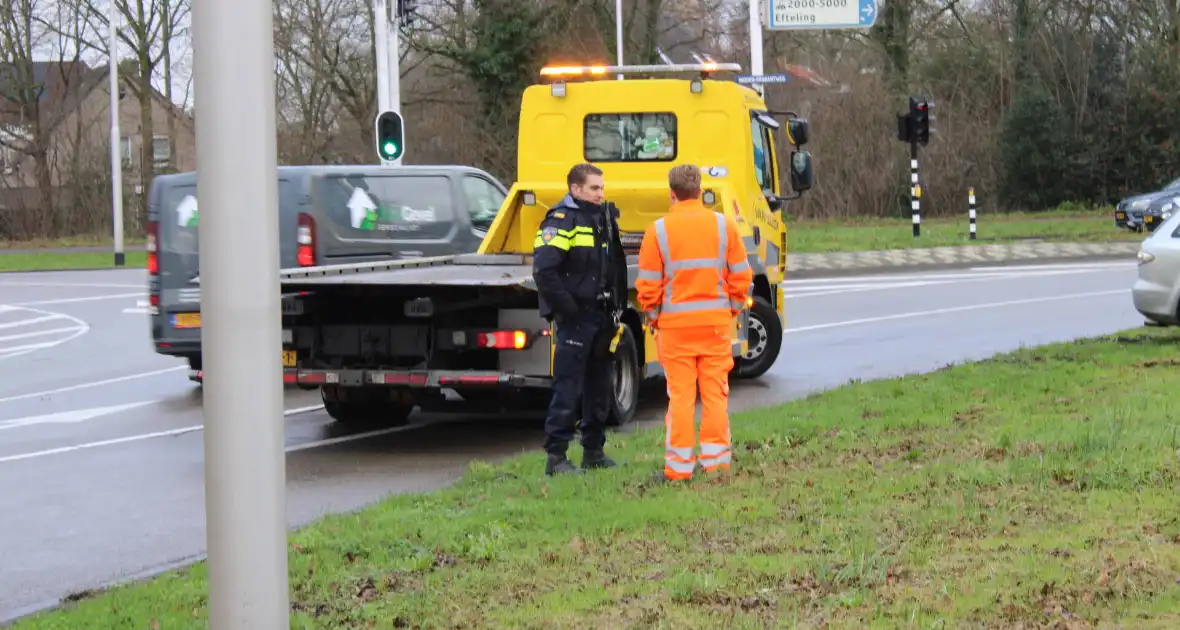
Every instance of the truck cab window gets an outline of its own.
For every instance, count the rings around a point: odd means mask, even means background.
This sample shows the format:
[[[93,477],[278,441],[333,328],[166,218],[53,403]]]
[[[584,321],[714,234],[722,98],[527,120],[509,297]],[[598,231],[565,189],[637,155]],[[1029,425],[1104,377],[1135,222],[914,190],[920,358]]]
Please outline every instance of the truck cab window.
[[[473,176],[465,176],[463,180],[463,190],[472,226],[476,229],[487,232],[504,202],[506,196],[485,179]]]
[[[623,114],[588,114],[584,120],[584,157],[589,162],[662,162],[675,160],[677,153],[677,120],[674,113],[627,113]]]
[[[773,191],[773,172],[770,162],[770,140],[768,130],[754,118],[751,118],[751,129],[753,149],[754,171],[757,183],[760,189],[764,191]]]

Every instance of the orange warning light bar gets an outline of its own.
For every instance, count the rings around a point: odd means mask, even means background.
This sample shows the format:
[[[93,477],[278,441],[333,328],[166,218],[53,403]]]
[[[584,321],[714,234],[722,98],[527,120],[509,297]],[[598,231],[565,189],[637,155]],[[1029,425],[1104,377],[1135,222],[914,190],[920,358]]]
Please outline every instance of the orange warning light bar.
[[[565,76],[601,76],[611,74],[638,74],[662,72],[703,72],[732,71],[736,72],[741,70],[740,64],[734,63],[711,63],[687,64],[633,65],[609,66],[546,66],[539,71],[542,76],[560,77]]]

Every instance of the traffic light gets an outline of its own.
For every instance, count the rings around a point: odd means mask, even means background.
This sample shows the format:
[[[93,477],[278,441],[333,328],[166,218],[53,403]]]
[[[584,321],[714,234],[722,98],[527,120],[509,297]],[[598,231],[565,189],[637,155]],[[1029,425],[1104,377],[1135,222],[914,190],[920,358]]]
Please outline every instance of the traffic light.
[[[395,111],[383,111],[376,118],[376,147],[379,157],[385,161],[395,161],[402,157],[405,149],[404,142],[404,131],[403,118]]]
[[[414,15],[417,11],[417,0],[397,0],[395,12],[396,18],[396,22],[404,26],[408,27],[412,26],[414,19]]]
[[[930,124],[934,117],[931,111],[935,104],[924,97],[918,98],[910,97],[909,102],[911,124],[909,136],[909,140],[924,145],[928,144],[931,132]]]

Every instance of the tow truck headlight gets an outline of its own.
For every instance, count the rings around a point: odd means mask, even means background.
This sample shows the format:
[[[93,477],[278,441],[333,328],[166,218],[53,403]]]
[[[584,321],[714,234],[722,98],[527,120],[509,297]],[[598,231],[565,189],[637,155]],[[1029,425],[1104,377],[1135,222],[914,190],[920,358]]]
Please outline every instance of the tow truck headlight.
[[[714,205],[716,202],[716,196],[714,192],[710,189],[705,191],[702,196],[702,201],[704,205]]]
[[[690,91],[695,94],[703,93],[703,81],[699,78],[694,78],[690,83]]]

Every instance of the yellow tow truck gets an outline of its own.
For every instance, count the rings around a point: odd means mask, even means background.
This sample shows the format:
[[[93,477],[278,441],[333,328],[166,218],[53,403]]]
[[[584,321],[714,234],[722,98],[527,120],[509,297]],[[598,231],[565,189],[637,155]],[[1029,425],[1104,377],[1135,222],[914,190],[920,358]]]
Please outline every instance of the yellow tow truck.
[[[456,409],[465,403],[478,409],[544,406],[548,401],[553,358],[552,327],[539,316],[530,263],[537,229],[547,210],[567,193],[566,175],[573,164],[587,161],[603,169],[607,198],[620,209],[619,227],[634,283],[638,249],[647,226],[668,211],[667,173],[673,165],[689,163],[702,167],[703,203],[715,211],[732,217],[740,228],[756,276],[748,307],[734,324],[735,378],[755,378],[769,370],[779,354],[785,320],[782,285],[786,274],[787,230],[780,213],[786,200],[796,198],[812,186],[811,155],[800,148],[808,141],[808,123],[788,112],[770,112],[757,91],[715,75],[740,71],[738,64],[707,63],[640,66],[549,66],[540,71],[546,82],[528,87],[523,94],[518,137],[518,176],[476,254],[282,270],[285,381],[321,391],[327,412],[339,422],[388,426],[406,422],[416,405],[428,410]],[[609,421],[617,426],[633,420],[641,380],[662,374],[652,338],[634,304],[634,293],[614,362],[615,399]],[[784,197],[775,138],[783,132],[792,149],[786,175],[792,195]]]

